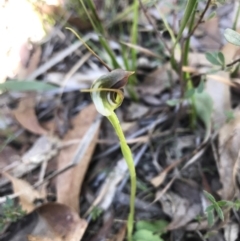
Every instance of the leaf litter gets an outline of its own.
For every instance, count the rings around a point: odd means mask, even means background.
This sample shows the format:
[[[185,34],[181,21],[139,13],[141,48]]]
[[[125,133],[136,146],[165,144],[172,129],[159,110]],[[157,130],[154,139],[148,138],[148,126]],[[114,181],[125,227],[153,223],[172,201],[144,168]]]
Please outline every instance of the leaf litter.
[[[216,215],[212,228],[208,226],[206,209],[211,203],[203,194],[203,190],[207,190],[217,201],[224,200],[235,202],[239,199],[239,139],[238,134],[239,110],[238,69],[229,69],[225,68],[239,57],[239,48],[226,42],[222,34],[225,28],[230,28],[233,21],[229,11],[223,10],[232,7],[237,15],[236,5],[230,4],[218,7],[216,16],[202,21],[191,39],[188,66],[183,66],[182,71],[189,74],[194,86],[188,94],[194,97],[196,114],[198,118],[195,127],[191,128],[191,102],[181,95],[181,81],[169,62],[169,53],[150,35],[155,32],[145,14],[141,15],[139,33],[140,38],[137,45],[130,43],[126,27],[132,20],[124,3],[118,3],[119,9],[123,10],[123,15],[119,14],[111,23],[112,27],[121,26],[122,32],[114,32],[114,28],[110,30],[111,47],[116,55],[116,59],[122,64],[126,61],[120,53],[124,48],[130,51],[134,48],[138,53],[138,67],[136,71],[138,83],[134,88],[138,96],[138,102],[133,102],[130,94],[125,90],[126,98],[118,112],[125,128],[135,159],[137,169],[138,187],[137,191],[134,241],[173,240],[223,240],[236,241],[239,235],[237,210],[223,207],[225,222],[221,222]],[[125,221],[128,213],[129,189],[127,168],[122,158],[112,129],[99,117],[87,94],[80,93],[79,89],[89,88],[94,80],[106,73],[96,59],[85,50],[82,43],[61,25],[55,27],[41,46],[36,45],[31,53],[26,43],[22,49],[22,62],[15,76],[9,76],[14,80],[3,83],[1,90],[6,92],[0,108],[9,121],[4,124],[9,133],[0,128],[0,137],[4,142],[0,153],[1,167],[0,187],[1,203],[11,198],[29,213],[15,222],[6,224],[0,240],[29,240],[33,241],[54,240],[58,241],[67,240],[124,240],[126,233]],[[182,18],[184,6],[161,2],[161,19],[156,6],[146,5],[146,1],[142,1],[154,24],[161,22],[164,27],[160,30],[168,34],[166,22],[178,33],[179,27],[178,21]],[[112,6],[94,1],[97,13],[103,22],[109,17],[113,18]],[[103,59],[109,61],[100,44],[96,33],[86,33],[84,37],[86,41],[90,40]],[[75,12],[67,21],[82,29],[88,29]],[[208,57],[203,53],[219,51],[223,53],[217,62],[212,60],[215,55],[211,53]],[[69,13],[66,7],[59,5],[53,11]],[[180,63],[182,53],[176,48],[175,57]],[[174,44],[164,36],[166,46],[170,47]],[[199,6],[204,8],[204,4],[199,1]],[[110,16],[105,16],[106,8]],[[210,16],[209,10],[205,16]],[[7,99],[7,105],[3,102]],[[113,40],[111,34],[115,35]]]

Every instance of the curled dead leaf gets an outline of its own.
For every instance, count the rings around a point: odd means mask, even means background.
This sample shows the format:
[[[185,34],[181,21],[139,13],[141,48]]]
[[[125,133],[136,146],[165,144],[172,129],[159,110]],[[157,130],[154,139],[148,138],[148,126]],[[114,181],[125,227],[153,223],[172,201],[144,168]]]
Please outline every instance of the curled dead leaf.
[[[36,101],[34,96],[29,96],[31,97],[22,98],[19,103],[17,109],[13,110],[13,113],[16,119],[22,126],[22,127],[31,132],[38,135],[46,135],[47,133],[47,131],[42,127],[40,125],[37,119],[35,112],[35,105]]]

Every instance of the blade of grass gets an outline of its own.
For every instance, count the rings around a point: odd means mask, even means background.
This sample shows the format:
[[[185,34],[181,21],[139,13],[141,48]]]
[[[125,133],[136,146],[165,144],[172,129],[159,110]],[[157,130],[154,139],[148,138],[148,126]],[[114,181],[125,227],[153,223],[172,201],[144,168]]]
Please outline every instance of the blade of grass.
[[[131,35],[131,43],[135,45],[137,45],[138,33],[138,14],[139,4],[138,0],[134,0],[134,13],[132,26]],[[131,50],[132,64],[132,70],[135,70],[137,66],[137,53],[136,49],[132,48]]]
[[[183,66],[188,66],[188,56],[190,49],[190,37],[186,40],[183,53]],[[196,112],[195,101],[195,97],[193,94],[191,97],[192,107],[191,122],[191,126],[194,127],[196,123]],[[183,79],[186,83],[187,81],[187,90],[193,89],[194,87],[192,81],[188,72],[183,72]],[[189,32],[190,34],[194,26],[195,15],[198,4],[197,1],[192,10],[192,13],[189,25]]]
[[[178,43],[182,36],[182,34],[184,30],[187,25],[188,21],[189,21],[192,14],[194,10],[197,3],[197,0],[188,0],[184,13],[184,15],[180,25],[180,29],[173,47],[171,59],[170,61],[171,61],[172,68],[176,71],[178,71],[178,67],[175,59],[174,56],[175,49]]]
[[[109,45],[105,39],[105,38],[102,37],[104,27],[101,25],[101,21],[97,20],[100,18],[96,17],[97,15],[93,2],[89,1],[88,0],[89,6],[95,17],[96,22],[95,23],[92,17],[89,13],[85,4],[83,0],[80,0],[81,3],[94,29],[99,35],[99,40],[101,44],[106,51],[110,57],[112,62],[113,67],[116,68],[120,67],[117,61],[116,62],[116,57],[114,53],[111,49]]]
[[[233,25],[233,30],[236,30],[239,16],[240,14],[240,3],[238,3],[238,7],[237,11]]]
[[[178,42],[182,36],[182,34],[184,30],[187,25],[188,21],[189,21],[192,14],[195,9],[197,2],[197,0],[188,0],[187,4],[185,9],[183,18],[181,22],[179,31],[177,36],[176,41],[174,45],[175,46]]]
[[[76,31],[71,28],[67,27],[65,28],[71,31],[71,32],[75,34],[75,35],[84,45],[100,62],[101,63],[106,67],[109,72],[113,71],[112,70],[105,62],[101,60],[101,58],[92,50],[80,36]]]
[[[107,28],[112,26],[114,24],[118,22],[120,22],[125,18],[131,13],[134,11],[134,1],[133,4],[132,4],[129,6],[122,12],[116,15],[116,17],[109,22],[106,26]],[[145,5],[149,5],[150,3],[152,7],[156,2],[157,4],[158,0],[142,0],[142,3]]]

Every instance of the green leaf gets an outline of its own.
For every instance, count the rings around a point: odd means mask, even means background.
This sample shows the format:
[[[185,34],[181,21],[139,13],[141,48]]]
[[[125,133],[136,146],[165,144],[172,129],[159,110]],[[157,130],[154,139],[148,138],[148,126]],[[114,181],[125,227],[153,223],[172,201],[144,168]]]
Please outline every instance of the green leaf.
[[[211,117],[213,109],[213,101],[210,95],[205,91],[204,91],[201,93],[195,92],[194,96],[195,98],[195,105],[197,116],[201,119],[204,124],[206,128],[205,138],[204,141],[205,141],[209,138],[211,131]]]
[[[211,205],[207,207],[205,211],[208,212],[214,210],[215,206],[214,208],[214,205]]]
[[[214,215],[213,211],[209,211],[208,213],[207,211],[207,215],[208,225],[211,227],[214,223],[215,222]]]
[[[170,106],[177,106],[175,105],[179,104],[180,100],[178,99],[171,99],[173,100],[169,100],[165,102]]]
[[[202,93],[204,89],[204,81],[202,78],[197,88],[197,92],[200,93]]]
[[[235,45],[240,46],[240,34],[237,32],[229,28],[227,28],[224,32],[224,37],[225,37],[227,41]]]
[[[216,52],[206,52],[205,55],[207,60],[214,65],[221,66],[222,66],[222,64],[219,60],[218,57],[218,53]]]
[[[198,1],[196,0],[188,0],[184,13],[184,15],[180,25],[180,27],[176,40],[175,45],[176,45],[178,41],[179,41],[186,26],[193,12],[194,10],[195,12],[195,8]]]
[[[230,204],[229,203],[229,202],[225,200],[220,200],[222,201],[218,201],[217,203],[219,207],[223,207]]]
[[[227,122],[229,122],[235,118],[234,113],[232,110],[227,110],[229,111],[225,111],[226,121]]]
[[[219,52],[217,53],[218,57],[219,61],[220,60],[222,66],[225,66],[225,58],[222,52]]]
[[[136,225],[136,229],[139,230],[145,229],[150,231],[154,233],[156,233],[156,232],[160,234],[165,232],[165,228],[166,228],[168,224],[169,223],[164,220],[152,221],[148,221],[140,220],[142,221],[138,221]]]
[[[209,20],[216,16],[216,11],[213,11],[207,18],[207,20]]]
[[[189,89],[184,93],[184,98],[188,99],[189,98],[190,98],[194,95],[195,89],[193,88]]]
[[[217,205],[215,205],[215,209],[219,218],[223,221],[224,221],[224,216],[221,208]]]
[[[133,237],[134,241],[164,241],[163,239],[158,236],[160,235],[154,235],[153,232],[145,229],[140,229],[142,230],[138,230],[134,233]]]
[[[234,204],[234,208],[238,211],[240,208],[240,200],[236,200]]]
[[[6,91],[46,91],[56,89],[57,87],[53,85],[44,82],[32,81],[27,81],[13,80],[9,80],[11,81],[7,81],[4,83],[0,84],[0,90]]]
[[[216,203],[216,200],[215,199],[211,194],[204,190],[204,192],[203,190],[205,197],[206,195],[207,199],[213,203]]]

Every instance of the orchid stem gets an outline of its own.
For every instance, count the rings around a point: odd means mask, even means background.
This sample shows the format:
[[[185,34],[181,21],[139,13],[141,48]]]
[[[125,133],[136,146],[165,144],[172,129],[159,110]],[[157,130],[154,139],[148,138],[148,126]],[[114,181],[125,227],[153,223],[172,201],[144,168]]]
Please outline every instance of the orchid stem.
[[[127,223],[127,235],[128,241],[132,241],[132,236],[134,220],[135,199],[136,193],[136,174],[135,167],[131,151],[127,143],[118,118],[114,111],[110,116],[106,116],[111,123],[119,139],[122,153],[126,161],[129,170],[130,176],[131,185],[130,204],[130,210]]]

